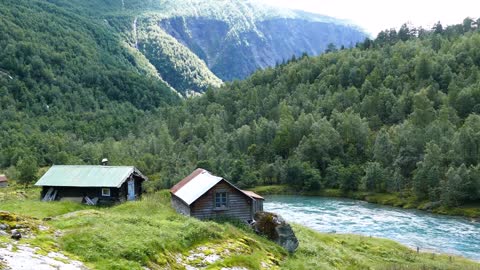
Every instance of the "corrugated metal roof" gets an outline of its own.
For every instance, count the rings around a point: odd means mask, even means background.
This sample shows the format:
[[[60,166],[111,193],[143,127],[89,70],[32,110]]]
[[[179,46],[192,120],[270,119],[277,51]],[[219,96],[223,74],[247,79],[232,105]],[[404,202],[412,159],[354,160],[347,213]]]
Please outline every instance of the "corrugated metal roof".
[[[187,204],[190,205],[198,199],[209,190],[221,181],[223,180],[237,190],[253,200],[258,199],[264,200],[264,198],[257,194],[251,191],[245,191],[238,188],[226,180],[224,178],[212,175],[211,173],[204,169],[198,168],[188,176],[175,185],[170,189],[171,193],[173,194],[182,200]]]
[[[224,179],[211,174],[207,171],[203,169],[198,169],[188,176],[172,188],[171,192],[181,199],[187,204],[190,205],[203,195],[205,193],[218,183]]]
[[[205,171],[206,173],[207,171],[201,168],[197,168],[196,170],[182,180],[171,188],[170,190],[173,194],[194,178],[198,175]]]
[[[37,181],[36,186],[58,186],[81,187],[114,187],[119,188],[127,179],[130,175],[134,173],[143,179],[147,180],[134,166],[103,166],[81,165],[54,165]]]
[[[6,176],[7,175],[2,175],[4,174],[0,175],[0,182],[8,182],[8,180]]]
[[[252,191],[242,190],[240,190],[244,193],[249,196],[253,198],[258,199],[264,200],[265,199],[261,196]]]

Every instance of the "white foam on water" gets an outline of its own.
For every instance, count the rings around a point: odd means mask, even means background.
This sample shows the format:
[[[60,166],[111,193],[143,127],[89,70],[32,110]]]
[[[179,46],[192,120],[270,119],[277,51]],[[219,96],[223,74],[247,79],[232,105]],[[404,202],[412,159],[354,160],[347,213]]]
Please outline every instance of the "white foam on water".
[[[427,250],[463,256],[480,262],[480,223],[463,218],[437,215],[415,210],[409,210],[372,204],[360,201],[345,199],[298,196],[267,196],[264,207],[266,211],[276,212],[289,221],[301,224],[322,232],[351,233],[392,239],[412,248],[420,247],[421,250]]]

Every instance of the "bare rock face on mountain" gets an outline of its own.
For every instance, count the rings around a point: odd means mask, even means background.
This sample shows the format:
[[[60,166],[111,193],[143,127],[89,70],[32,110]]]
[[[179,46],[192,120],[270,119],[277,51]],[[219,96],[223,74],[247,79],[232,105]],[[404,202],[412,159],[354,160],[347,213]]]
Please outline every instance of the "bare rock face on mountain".
[[[85,89],[95,92],[96,100],[109,99],[132,102],[137,106],[151,108],[150,102],[157,107],[163,98],[167,99],[178,93],[185,96],[201,93],[212,87],[220,87],[223,82],[245,78],[257,70],[273,66],[303,54],[316,55],[323,53],[330,43],[338,48],[354,46],[357,42],[365,40],[366,35],[361,29],[347,22],[322,15],[267,6],[255,0],[107,0],[85,0],[79,1],[61,0],[49,1],[47,6],[40,1],[16,0],[5,0],[0,2],[0,8],[8,10],[9,16],[2,13],[2,19],[9,21],[2,25],[16,25],[16,28],[0,27],[0,33],[10,38],[4,42],[9,45],[4,51],[5,64],[1,68],[0,80],[29,77],[37,81],[36,86],[45,83],[54,85],[60,81],[78,82],[79,86],[68,86],[72,89]],[[33,47],[42,47],[41,51],[54,51],[63,46],[74,49],[63,52],[60,60],[46,53],[36,67],[26,77],[22,69],[5,63],[13,63],[12,56],[23,57],[17,53],[24,53],[22,42],[31,42]],[[51,33],[56,33],[74,45],[65,45],[53,38],[44,40]],[[47,27],[33,19],[37,16],[51,23],[56,27]],[[80,107],[88,109],[96,106],[93,101]],[[50,100],[49,94],[37,91],[46,101]],[[65,106],[60,101],[57,106]]]
[[[124,9],[134,11],[137,15],[127,25],[127,32],[124,26],[118,26],[119,30],[125,33],[132,48],[141,53],[154,68],[160,77],[179,92],[185,95],[192,92],[203,92],[209,87],[219,86],[222,82],[245,78],[258,69],[267,68],[304,54],[317,55],[324,52],[330,44],[334,44],[337,48],[354,46],[357,42],[365,40],[366,35],[362,30],[344,21],[322,15],[267,6],[252,0],[226,0],[222,1],[190,0],[132,0],[125,3]]]
[[[279,215],[274,213],[268,212],[257,212],[254,217],[255,221],[254,227],[255,231],[266,236],[271,240],[275,242],[286,249],[288,252],[293,253],[298,247],[299,243],[290,225]]]
[[[348,47],[353,45],[364,38],[364,34],[356,29],[345,25],[319,21],[314,21],[292,18],[273,18],[260,21],[253,21],[251,29],[243,29],[234,35],[231,34],[232,28],[227,22],[215,19],[192,17],[175,17],[160,21],[160,26],[170,35],[197,55],[217,77],[223,80],[243,79],[259,68],[266,68],[290,59],[294,56],[298,57],[305,53],[309,55],[317,55],[325,51],[328,44],[332,43],[339,47],[343,46]]]

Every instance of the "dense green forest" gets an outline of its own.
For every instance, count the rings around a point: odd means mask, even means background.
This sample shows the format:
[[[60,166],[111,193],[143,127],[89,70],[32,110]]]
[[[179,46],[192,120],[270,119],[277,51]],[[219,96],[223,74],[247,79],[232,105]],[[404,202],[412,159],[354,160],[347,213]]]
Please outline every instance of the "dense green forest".
[[[0,86],[0,153],[0,167],[23,164],[31,170],[38,165],[65,162],[64,155],[69,149],[61,149],[62,141],[76,142],[93,141],[114,135],[117,140],[123,137],[138,117],[144,115],[145,110],[161,107],[165,104],[174,104],[180,100],[169,86],[151,74],[140,58],[130,52],[127,46],[121,43],[119,36],[113,34],[100,22],[88,20],[76,14],[43,1],[17,1],[5,0],[0,5]],[[35,177],[28,173],[30,179]]]
[[[375,40],[367,39],[352,49],[340,50],[330,47],[329,52],[318,57],[304,56],[256,73],[244,81],[235,81],[217,89],[210,89],[202,96],[182,101],[167,92],[160,82],[141,75],[141,69],[132,72],[121,63],[129,60],[128,52],[108,42],[109,32],[97,34],[98,28],[89,28],[90,22],[83,23],[90,34],[97,36],[97,43],[83,46],[81,37],[69,28],[69,21],[57,22],[47,14],[0,10],[0,14],[19,20],[24,16],[38,17],[56,29],[51,36],[25,36],[21,29],[11,28],[9,36],[0,36],[0,47],[7,49],[0,52],[0,66],[10,73],[0,72],[1,111],[0,128],[0,167],[13,177],[32,182],[36,168],[57,164],[96,164],[105,156],[114,164],[133,164],[151,177],[148,189],[167,188],[197,167],[203,167],[232,181],[242,187],[270,184],[287,184],[300,190],[316,190],[324,188],[338,188],[345,192],[359,190],[413,194],[419,199],[454,206],[480,199],[480,42],[479,20],[465,19],[462,24],[444,27],[439,22],[432,30],[412,29],[405,25],[398,30],[382,31]],[[62,59],[70,57],[78,58],[78,66],[66,66]],[[58,53],[52,46],[64,46],[66,53]],[[44,27],[39,22],[28,27]],[[116,50],[115,57],[110,57],[111,50]],[[10,27],[2,22],[0,27]]]
[[[34,130],[37,126],[45,139],[49,139],[48,131],[61,127],[74,133],[85,134],[91,138],[104,132],[94,126],[106,126],[110,131],[115,130],[119,132],[129,127],[136,115],[144,110],[160,107],[164,104],[173,104],[179,99],[167,85],[153,76],[149,76],[148,72],[119,40],[120,39],[101,24],[88,20],[50,4],[37,1],[8,1],[2,1],[0,12],[0,65],[0,105],[2,130],[1,141],[3,155],[14,158],[11,160],[1,160],[3,166],[16,162],[17,157],[33,151],[29,148],[15,147],[31,140],[37,140]],[[88,126],[91,121],[97,122],[92,126]]]

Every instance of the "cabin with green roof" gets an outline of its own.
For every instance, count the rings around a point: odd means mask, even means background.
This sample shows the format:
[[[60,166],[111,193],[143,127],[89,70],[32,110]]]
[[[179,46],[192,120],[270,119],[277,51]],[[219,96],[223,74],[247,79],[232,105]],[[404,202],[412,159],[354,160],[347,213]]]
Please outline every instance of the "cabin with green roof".
[[[143,182],[148,180],[138,169],[132,166],[108,166],[100,165],[96,166],[88,165],[54,165],[39,179],[35,185],[42,187],[41,198],[43,201],[64,200],[68,200],[86,203],[91,205],[102,204],[111,204],[125,201],[136,200],[141,197]]]

